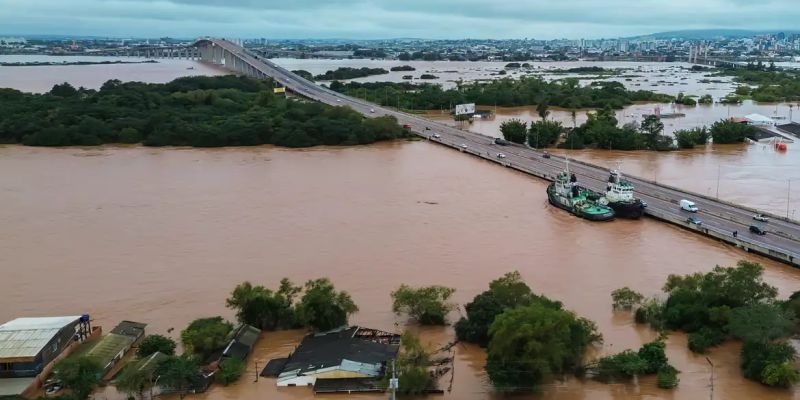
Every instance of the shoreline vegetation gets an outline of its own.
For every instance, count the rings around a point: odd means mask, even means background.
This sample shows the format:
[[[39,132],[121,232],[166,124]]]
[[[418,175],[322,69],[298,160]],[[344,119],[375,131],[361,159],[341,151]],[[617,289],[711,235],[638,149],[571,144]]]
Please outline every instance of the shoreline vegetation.
[[[54,86],[50,92],[43,94],[24,93],[13,89],[0,89],[0,143],[36,146],[91,146],[103,144],[142,144],[146,146],[185,146],[202,147],[247,146],[270,144],[286,147],[310,147],[320,145],[358,145],[409,137],[409,133],[399,125],[394,117],[367,118],[347,107],[333,107],[296,98],[287,98],[273,93],[273,82],[228,75],[212,77],[186,77],[164,84],[148,84],[137,82],[106,81],[99,90],[75,88],[66,83]]]
[[[499,393],[526,393],[540,391],[543,385],[568,375],[588,378],[604,383],[635,382],[640,376],[655,375],[658,388],[673,389],[679,385],[679,371],[671,365],[665,351],[669,332],[678,331],[688,333],[688,351],[701,354],[729,339],[742,340],[741,367],[744,377],[770,387],[788,388],[800,381],[800,374],[793,363],[797,353],[787,341],[800,329],[800,291],[785,300],[778,300],[776,289],[763,281],[763,266],[742,259],[733,267],[716,267],[709,272],[667,277],[663,290],[666,296],[647,297],[627,287],[611,292],[611,306],[615,313],[625,313],[638,324],[646,324],[659,333],[658,338],[641,346],[597,358],[587,357],[588,350],[603,343],[603,338],[595,323],[565,308],[561,302],[533,292],[518,271],[509,272],[489,283],[488,288],[463,305],[464,313],[454,325],[455,338],[436,351],[426,350],[418,336],[395,324],[396,329],[403,331],[395,367],[401,382],[400,394],[422,394],[438,389],[439,368],[448,362],[449,350],[461,341],[475,344],[485,349],[487,357],[483,366],[494,390]],[[129,361],[113,384],[121,391],[135,397],[155,387],[157,375],[177,375],[160,383],[163,389],[183,395],[190,391],[201,370],[218,370],[217,383],[228,385],[241,378],[247,360],[217,362],[220,352],[228,343],[236,325],[219,315],[194,319],[178,336],[185,353],[177,356],[175,340],[157,334],[144,337],[137,351],[137,357]],[[299,286],[284,277],[274,289],[248,282],[237,284],[224,303],[234,312],[236,324],[245,324],[266,332],[293,329],[305,329],[310,333],[325,332],[348,326],[350,317],[360,310],[348,292],[336,289],[332,281],[326,278],[312,279]],[[447,316],[459,306],[449,301],[456,289],[438,285],[415,287],[402,284],[390,295],[393,313],[419,325],[448,325]],[[55,376],[68,377],[76,371],[96,371],[99,367],[91,356],[71,356],[56,365]],[[90,380],[64,380],[76,399],[86,399],[100,382],[97,374]],[[157,352],[163,353],[158,365],[141,375],[140,361]]]
[[[47,62],[43,61],[27,62],[0,62],[0,67],[17,67],[40,66],[76,66],[99,65],[133,64],[154,64],[159,62],[155,60],[135,61],[126,61],[117,60],[113,61],[85,61],[63,62]]]

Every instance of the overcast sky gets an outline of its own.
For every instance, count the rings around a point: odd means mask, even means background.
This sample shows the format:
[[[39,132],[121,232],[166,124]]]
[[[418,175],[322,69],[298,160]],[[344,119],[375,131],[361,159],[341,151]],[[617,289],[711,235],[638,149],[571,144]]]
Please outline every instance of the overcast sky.
[[[590,38],[627,36],[674,30],[716,28],[752,29],[761,30],[800,28],[800,0],[0,0],[0,34],[56,34],[153,37],[157,36],[194,37],[203,35],[248,38],[255,37],[278,38],[338,38],[365,39],[406,37],[439,39],[444,38]]]

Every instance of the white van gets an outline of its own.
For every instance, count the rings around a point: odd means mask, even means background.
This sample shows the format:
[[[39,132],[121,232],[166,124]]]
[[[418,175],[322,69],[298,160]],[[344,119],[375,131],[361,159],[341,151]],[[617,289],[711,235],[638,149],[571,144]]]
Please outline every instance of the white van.
[[[699,210],[698,209],[694,202],[684,199],[680,201],[680,208],[683,210],[691,212],[696,212]]]

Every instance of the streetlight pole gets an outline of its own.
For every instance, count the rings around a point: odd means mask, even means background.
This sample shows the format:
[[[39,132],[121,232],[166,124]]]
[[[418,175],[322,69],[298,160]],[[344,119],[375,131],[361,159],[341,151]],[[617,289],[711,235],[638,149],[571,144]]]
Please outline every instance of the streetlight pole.
[[[716,199],[719,199],[719,191],[720,179],[720,175],[721,165],[718,165],[717,186],[716,184]]]
[[[786,217],[788,220],[789,216],[790,202],[791,182],[791,179],[788,180],[787,195],[787,202]]]

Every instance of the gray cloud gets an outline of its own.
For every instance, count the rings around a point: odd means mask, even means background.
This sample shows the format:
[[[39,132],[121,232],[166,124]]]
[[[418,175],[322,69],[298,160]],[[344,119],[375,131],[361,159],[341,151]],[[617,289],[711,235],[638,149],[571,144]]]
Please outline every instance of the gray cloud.
[[[545,38],[615,37],[669,30],[713,28],[766,29],[791,29],[800,18],[800,8],[795,0],[520,0],[514,2],[483,0],[175,0],[0,0],[0,34],[67,34],[129,36],[180,36],[221,35],[233,37],[304,38],[381,38],[404,37],[439,38]]]

